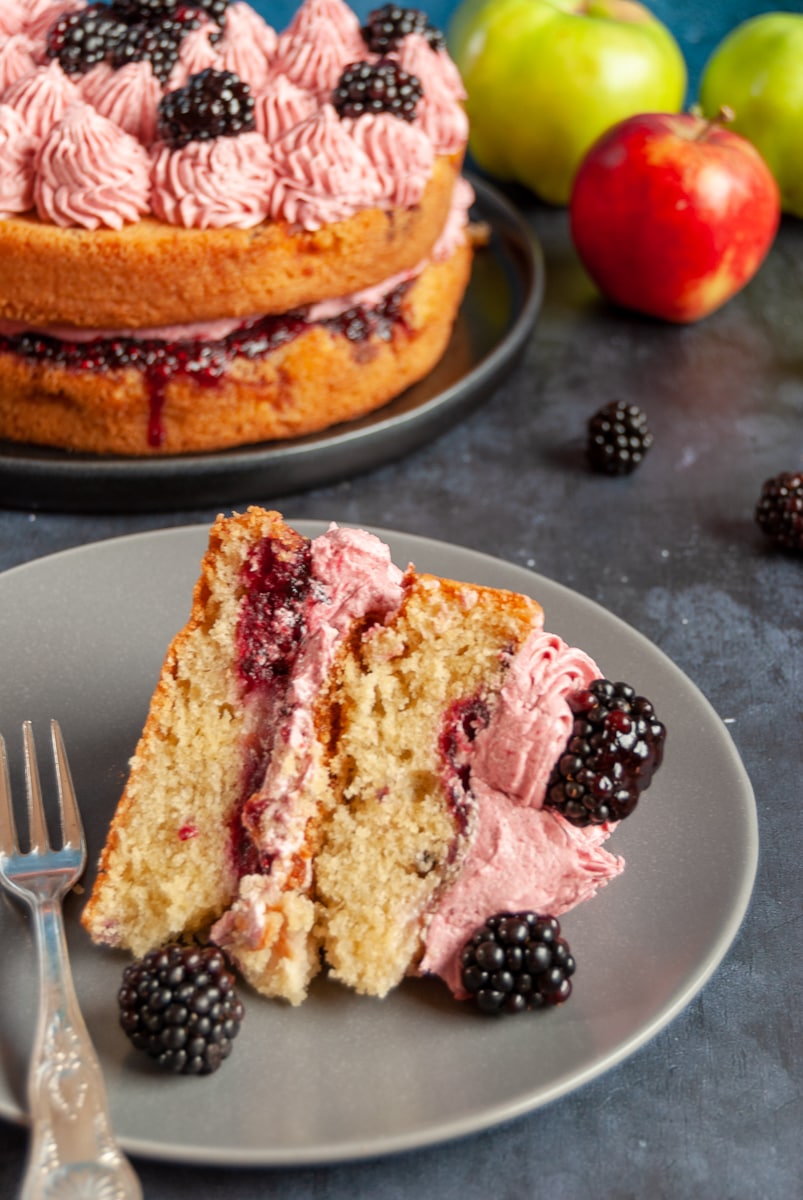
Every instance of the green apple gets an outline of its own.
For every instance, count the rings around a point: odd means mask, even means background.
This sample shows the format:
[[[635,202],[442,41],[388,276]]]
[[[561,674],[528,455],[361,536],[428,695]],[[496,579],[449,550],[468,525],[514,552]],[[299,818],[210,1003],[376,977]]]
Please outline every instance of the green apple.
[[[479,167],[495,177],[524,183],[541,198],[556,205],[567,205],[576,171],[591,144],[610,127],[629,116],[646,111],[678,112],[684,101],[687,79],[685,60],[672,34],[646,7],[631,0],[464,0],[449,25],[448,46],[460,69],[468,95],[467,110],[471,124],[470,149]]]
[[[703,71],[699,100],[704,114],[713,117],[725,106],[735,114],[728,127],[751,141],[767,162],[779,185],[783,210],[803,218],[803,15],[790,12],[775,12],[757,16],[736,27],[715,49]]]

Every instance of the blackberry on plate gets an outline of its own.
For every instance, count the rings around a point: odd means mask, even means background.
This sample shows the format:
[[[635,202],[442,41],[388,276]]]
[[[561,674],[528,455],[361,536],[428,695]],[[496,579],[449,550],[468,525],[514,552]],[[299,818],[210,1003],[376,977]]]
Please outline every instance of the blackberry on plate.
[[[370,12],[361,31],[363,39],[370,50],[383,55],[394,49],[403,38],[414,33],[424,36],[432,48],[439,51],[447,46],[442,32],[430,23],[428,16],[420,10],[413,8],[405,8],[390,3]]]
[[[94,3],[82,10],[65,12],[49,27],[46,37],[46,54],[48,58],[57,59],[63,71],[69,75],[84,74],[107,57],[127,30],[126,24],[115,11],[103,3]]]
[[[595,471],[611,475],[622,475],[630,473],[638,466],[653,443],[653,436],[648,427],[645,414],[634,404],[628,404],[622,401],[615,401],[603,407],[591,417],[588,423],[587,453],[590,464]]]
[[[755,519],[762,531],[778,545],[787,550],[803,551],[803,471],[780,473],[764,482],[755,512]]]
[[[255,129],[253,96],[249,85],[233,72],[208,68],[190,77],[185,87],[167,93],[160,102],[158,110],[158,135],[164,141],[175,149],[195,140],[210,140],[220,136],[235,136]]]
[[[556,917],[529,912],[498,913],[490,918],[472,936],[463,949],[461,959],[461,983],[478,1009],[485,1013],[494,1014],[506,1012],[516,1014],[527,1010],[557,1005],[569,999],[572,988],[571,979],[576,965],[568,944],[560,935],[560,925]]]
[[[381,59],[375,65],[365,61],[353,63],[345,68],[333,93],[332,102],[340,116],[355,118],[365,114],[386,112],[408,121],[414,121],[417,105],[423,95],[423,89],[418,78],[402,69],[398,63],[390,59]]]
[[[120,1024],[134,1046],[144,1051],[166,1069],[179,1074],[203,1075],[213,1073],[231,1053],[233,1039],[237,1036],[244,1013],[243,1005],[234,991],[234,980],[222,951],[212,946],[203,947],[171,943],[148,953],[125,968],[122,985],[118,993]]]
[[[661,765],[666,735],[665,727],[655,716],[653,705],[627,684],[597,678],[587,688],[569,696],[568,700],[574,715],[573,728],[565,750],[552,770],[544,804],[557,810],[571,823],[578,827],[620,820],[632,813],[642,792],[649,786],[654,772]]]

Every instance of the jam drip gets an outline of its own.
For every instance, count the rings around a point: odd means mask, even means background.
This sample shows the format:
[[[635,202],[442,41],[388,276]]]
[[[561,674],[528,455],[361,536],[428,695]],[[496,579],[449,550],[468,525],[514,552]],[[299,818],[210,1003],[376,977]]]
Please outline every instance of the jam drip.
[[[88,341],[62,340],[32,331],[0,337],[0,353],[9,352],[37,362],[56,365],[71,370],[98,373],[132,368],[142,372],[149,401],[148,445],[155,449],[164,444],[165,434],[162,419],[167,387],[173,378],[187,376],[201,387],[216,387],[236,358],[263,359],[316,324],[358,346],[373,336],[390,342],[394,324],[402,321],[402,303],[410,285],[407,281],[390,292],[375,306],[355,306],[320,322],[309,322],[306,309],[248,321],[220,340],[189,339],[180,342],[153,338],[139,339],[131,337],[94,338]]]
[[[272,750],[272,739],[284,709],[287,684],[298,654],[305,628],[305,608],[310,589],[311,547],[309,540],[296,534],[292,540],[264,539],[252,550],[241,571],[240,581],[244,591],[236,636],[236,647],[239,675],[246,696],[254,696],[259,706],[260,724],[245,749],[246,761],[242,791],[242,802],[233,820],[231,829],[232,849],[240,874],[254,874],[264,867],[243,819],[248,811],[251,824],[255,815],[252,798],[258,791],[264,777]]]

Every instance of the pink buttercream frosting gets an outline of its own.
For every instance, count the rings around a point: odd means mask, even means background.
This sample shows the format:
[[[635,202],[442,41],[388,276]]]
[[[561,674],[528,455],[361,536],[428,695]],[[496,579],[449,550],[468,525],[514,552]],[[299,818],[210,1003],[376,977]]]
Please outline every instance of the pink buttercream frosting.
[[[224,29],[224,36],[218,47],[224,68],[235,73],[249,84],[253,92],[257,93],[266,86],[277,47],[278,34],[250,5],[238,1],[227,8]]]
[[[466,231],[469,220],[469,211],[475,199],[474,189],[466,179],[460,177],[456,181],[452,196],[449,214],[442,230],[431,251],[431,259],[436,262],[444,261],[451,257],[457,248],[466,238]]]
[[[172,70],[165,90],[170,91],[184,86],[192,75],[209,68],[223,70],[223,61],[219,46],[212,42],[211,36],[219,33],[219,27],[205,15],[201,15],[199,27],[188,32],[181,41],[178,59]]]
[[[289,26],[278,38],[275,59],[276,66],[294,82],[301,86],[320,93],[328,93],[335,87],[344,68],[348,64],[368,57],[358,18],[342,0],[305,0]]]
[[[156,138],[157,114],[158,106],[163,94],[162,88],[149,63],[145,60],[126,64],[116,69],[105,63],[99,64],[78,80],[81,97],[99,112],[146,146],[150,146]]]
[[[22,33],[17,33],[4,40],[0,39],[0,98],[7,89],[25,75],[34,70],[37,66],[34,54],[34,44],[28,36]]]
[[[86,103],[79,101],[70,106],[62,120],[56,123],[38,150],[35,163],[34,199],[39,217],[61,226],[79,226],[90,229],[105,227],[117,229],[138,219],[148,211],[149,191],[149,162],[147,153],[137,141]]]
[[[256,127],[266,138],[271,145],[291,129],[316,112],[318,105],[317,99],[313,93],[295,84],[282,74],[271,74],[264,88],[255,95],[254,115]]]
[[[578,829],[550,810],[517,807],[503,800],[480,780],[472,784],[478,807],[477,824],[468,857],[456,882],[441,898],[425,934],[426,950],[419,966],[419,973],[440,975],[458,998],[466,996],[460,981],[460,951],[472,933],[494,912],[534,910],[558,916],[593,896],[599,888],[624,870],[624,861],[605,850],[602,844],[611,830],[603,826]]]
[[[396,54],[403,68],[421,81],[425,93],[416,110],[416,122],[426,134],[438,154],[454,154],[465,146],[468,136],[468,119],[462,104],[465,94],[460,76],[453,62],[445,52],[434,50],[422,35],[412,34],[403,40]]]
[[[175,150],[161,143],[154,149],[152,207],[156,215],[171,224],[197,228],[250,228],[266,220],[270,186],[275,174],[270,148],[264,137],[257,130],[237,137],[221,137],[206,141],[195,141]]]
[[[10,37],[18,34],[23,31],[26,21],[25,7],[20,0],[4,0],[0,6],[0,37]]]
[[[23,6],[25,10],[23,28],[27,35],[36,41],[44,39],[50,26],[64,13],[80,11],[87,7],[89,0],[24,0]]]
[[[330,223],[345,219],[366,208],[375,206],[382,196],[382,184],[378,173],[368,156],[349,134],[332,106],[327,104],[318,112],[292,129],[274,145],[273,151],[277,172],[270,198],[270,215],[311,231]]]
[[[410,208],[418,204],[431,176],[435,158],[433,144],[422,130],[387,113],[365,115],[344,123],[359,147],[364,151],[376,170],[382,189],[380,202],[385,206]]]
[[[4,218],[27,211],[33,207],[33,195],[34,159],[36,144],[18,113],[9,105],[0,103],[0,217]]]
[[[492,912],[530,910],[559,915],[592,896],[598,888],[623,870],[623,861],[602,848],[610,827],[576,828],[559,815],[543,807],[548,779],[570,736],[574,718],[567,697],[601,676],[598,666],[581,650],[568,646],[559,637],[536,629],[513,658],[489,724],[480,732],[469,749],[470,788],[476,803],[476,826],[455,882],[445,891],[429,920],[420,972],[440,974],[457,995],[464,995],[460,982],[460,953],[465,942]]]
[[[311,591],[305,614],[307,622],[305,636],[282,707],[285,713],[272,744],[282,750],[274,753],[259,791],[245,807],[242,818],[252,837],[257,838],[261,857],[271,862],[270,873],[261,877],[244,876],[234,908],[223,915],[210,932],[213,939],[226,946],[234,931],[256,948],[262,940],[265,912],[279,897],[289,872],[298,868],[298,853],[304,844],[309,811],[300,811],[295,799],[315,765],[313,749],[316,743],[311,708],[338,649],[354,621],[370,613],[377,622],[397,608],[402,598],[402,572],[392,563],[388,547],[371,533],[334,526],[311,542]]]
[[[15,108],[33,136],[40,142],[51,133],[54,125],[61,120],[70,105],[80,99],[79,88],[64,74],[56,60],[50,60],[48,65],[39,67],[23,76],[5,90],[0,99]]]

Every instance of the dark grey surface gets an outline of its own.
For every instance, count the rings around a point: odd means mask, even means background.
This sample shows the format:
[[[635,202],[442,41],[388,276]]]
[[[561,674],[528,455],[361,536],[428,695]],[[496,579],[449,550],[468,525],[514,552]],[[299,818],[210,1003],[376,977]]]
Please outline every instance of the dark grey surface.
[[[753,524],[753,508],[763,479],[803,462],[803,223],[786,220],[765,267],[744,292],[716,315],[691,328],[672,328],[615,311],[599,302],[570,249],[565,213],[534,206],[517,192],[547,256],[547,288],[543,312],[524,360],[488,403],[440,439],[393,465],[340,484],[293,496],[252,495],[295,516],[379,525],[460,543],[530,567],[596,600],[652,639],[691,677],[728,725],[755,788],[762,850],[752,905],[731,951],[702,992],[674,1022],[632,1058],[570,1096],[501,1128],[443,1146],[358,1165],[237,1171],[137,1162],[149,1200],[307,1200],[407,1200],[541,1197],[721,1197],[727,1200],[787,1199],[803,1191],[800,1149],[801,1112],[800,759],[802,561],[775,552]],[[75,517],[17,512],[0,512],[0,568],[105,536],[212,518],[212,508],[163,515]],[[627,480],[609,480],[586,473],[582,455],[584,422],[600,403],[624,395],[647,409],[657,440],[641,470]],[[14,1196],[27,1140],[23,1130],[0,1124],[0,1196]]]

